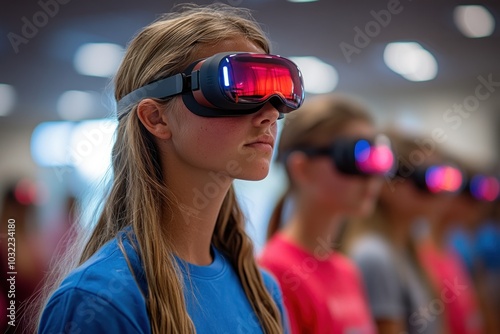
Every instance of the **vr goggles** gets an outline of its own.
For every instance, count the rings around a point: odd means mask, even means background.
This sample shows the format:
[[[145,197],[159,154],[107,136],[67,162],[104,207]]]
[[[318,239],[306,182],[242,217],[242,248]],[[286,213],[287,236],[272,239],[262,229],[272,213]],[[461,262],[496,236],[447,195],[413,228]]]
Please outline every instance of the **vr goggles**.
[[[500,198],[500,181],[497,177],[492,176],[477,174],[470,178],[467,185],[467,189],[472,196],[476,199],[482,201],[487,201],[492,202]]]
[[[430,166],[418,166],[415,170],[409,177],[414,181],[418,188],[435,194],[456,193],[464,188],[465,181],[464,176],[461,170],[451,165],[434,165]],[[397,175],[404,177],[399,169]]]
[[[393,152],[390,146],[389,140],[384,136],[377,136],[374,140],[364,139],[340,138],[331,143],[328,147],[314,148],[304,148],[299,150],[310,156],[329,156],[332,160],[339,171],[345,174],[352,175],[385,175],[389,173],[393,170],[395,161]]]
[[[118,119],[122,118],[136,103],[145,98],[154,98],[163,99],[181,94],[184,103],[189,110],[198,116],[211,117],[240,116],[257,112],[268,101],[281,113],[287,113],[300,107],[303,102],[305,94],[303,84],[302,74],[298,68],[292,61],[276,55],[249,53],[226,52],[216,54],[208,58],[195,61],[182,73],[158,80],[133,91],[118,101]]]

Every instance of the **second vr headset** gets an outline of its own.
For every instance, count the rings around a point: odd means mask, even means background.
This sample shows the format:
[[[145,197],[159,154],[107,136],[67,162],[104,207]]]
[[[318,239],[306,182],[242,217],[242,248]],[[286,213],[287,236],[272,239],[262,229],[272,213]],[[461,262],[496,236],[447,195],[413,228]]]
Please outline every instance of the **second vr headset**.
[[[305,147],[295,149],[289,152],[300,151],[309,156],[329,156],[338,170],[343,173],[349,175],[385,175],[389,173],[393,170],[395,161],[393,152],[391,149],[389,141],[385,136],[379,135],[373,139],[357,138],[339,138],[333,141],[330,145],[323,147]]]
[[[182,73],[158,80],[137,89],[133,91],[118,101],[118,120],[127,114],[134,105],[144,98],[154,98],[163,99],[182,94],[183,102],[190,111],[199,116],[210,117],[239,116],[254,113],[261,109],[264,104],[269,102],[281,113],[287,113],[300,107],[303,102],[305,94],[302,75],[298,67],[289,59],[275,55],[251,53],[226,52],[216,54],[208,58],[195,61]]]

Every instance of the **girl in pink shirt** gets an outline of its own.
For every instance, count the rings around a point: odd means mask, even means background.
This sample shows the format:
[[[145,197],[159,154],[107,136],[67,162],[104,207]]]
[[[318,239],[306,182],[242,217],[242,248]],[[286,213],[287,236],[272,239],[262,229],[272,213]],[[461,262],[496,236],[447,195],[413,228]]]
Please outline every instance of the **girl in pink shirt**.
[[[376,332],[368,306],[360,274],[351,260],[335,251],[333,241],[347,216],[367,216],[372,212],[382,181],[375,171],[361,171],[352,162],[354,146],[349,146],[363,138],[369,141],[376,137],[374,125],[366,110],[352,99],[333,95],[311,97],[285,122],[278,148],[278,159],[284,163],[289,180],[289,188],[278,203],[271,218],[268,231],[269,239],[260,257],[260,264],[272,272],[280,283],[288,312],[292,333],[354,333],[371,334]]]

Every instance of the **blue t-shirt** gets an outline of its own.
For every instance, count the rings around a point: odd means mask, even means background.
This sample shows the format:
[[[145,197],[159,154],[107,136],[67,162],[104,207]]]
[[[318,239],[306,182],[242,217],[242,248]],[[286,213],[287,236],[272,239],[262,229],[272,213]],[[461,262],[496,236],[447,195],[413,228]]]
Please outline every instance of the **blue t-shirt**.
[[[500,273],[500,223],[493,221],[485,221],[478,229],[476,237],[476,244],[475,244],[477,255],[480,259],[486,271],[493,273]]]
[[[476,265],[480,264],[483,269],[489,273],[500,273],[500,228],[499,224],[493,221],[485,221],[480,224],[474,234],[458,227],[454,229],[449,233],[448,240],[451,245],[459,254],[467,267],[470,274],[473,275],[477,269]]]
[[[87,261],[70,273],[51,297],[43,312],[39,327],[39,333],[48,334],[69,333],[73,334],[84,333],[152,333],[143,292],[147,295],[147,287],[143,269],[138,255],[128,238],[124,238],[124,233],[120,233],[126,253],[137,280],[133,276],[116,238],[107,243]],[[209,266],[196,266],[178,259],[182,271],[185,285],[184,294],[188,313],[194,324],[198,334],[209,333],[263,333],[262,329],[248,299],[245,294],[236,272],[226,257],[212,246],[214,260]],[[287,317],[283,304],[281,291],[274,278],[262,270],[264,283],[278,307],[284,320],[285,333],[288,333]]]

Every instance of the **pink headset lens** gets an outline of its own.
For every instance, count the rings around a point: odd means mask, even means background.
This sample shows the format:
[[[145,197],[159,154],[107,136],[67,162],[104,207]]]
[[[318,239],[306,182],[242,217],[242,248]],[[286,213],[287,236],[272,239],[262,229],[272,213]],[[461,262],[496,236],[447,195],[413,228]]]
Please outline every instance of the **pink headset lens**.
[[[361,140],[356,143],[355,148],[355,156],[356,164],[360,171],[369,174],[386,174],[392,169],[394,161],[394,157],[392,151],[388,146],[384,145],[373,146],[366,140]]]
[[[494,177],[491,177],[479,175],[471,178],[470,189],[472,194],[476,199],[488,201],[493,201],[499,197],[500,191],[500,183],[498,179]]]
[[[428,189],[433,193],[448,192],[452,193],[457,191],[461,188],[463,181],[462,173],[456,168],[449,166],[434,166],[428,168],[426,172],[425,178]]]

